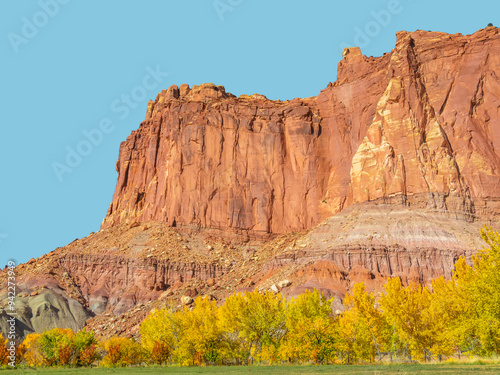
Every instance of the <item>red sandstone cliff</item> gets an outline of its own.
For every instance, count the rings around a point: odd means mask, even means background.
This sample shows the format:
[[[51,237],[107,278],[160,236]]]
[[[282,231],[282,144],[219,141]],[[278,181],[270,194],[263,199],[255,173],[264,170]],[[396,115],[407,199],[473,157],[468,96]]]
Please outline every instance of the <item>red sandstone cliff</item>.
[[[119,223],[156,220],[175,225],[187,225],[248,231],[252,233],[278,233],[309,228],[353,203],[382,199],[401,202],[432,210],[445,211],[468,218],[492,219],[498,213],[500,190],[500,78],[496,75],[500,67],[500,36],[497,28],[488,28],[469,36],[420,31],[398,33],[396,47],[389,53],[377,58],[363,56],[358,48],[346,49],[338,70],[338,80],[315,97],[282,102],[268,100],[259,95],[236,97],[225,92],[224,87],[207,84],[190,88],[186,85],[173,86],[159,94],[154,102],[150,102],[145,122],[122,143],[117,168],[119,175],[113,201],[101,227],[108,228]]]
[[[149,104],[146,119],[122,144],[117,168],[119,175],[114,198],[100,231],[16,268],[20,335],[55,327],[79,329],[86,324],[102,335],[137,334],[140,321],[151,308],[200,294],[220,300],[237,290],[276,290],[281,287],[284,295],[294,295],[312,287],[341,299],[354,283],[364,281],[369,290],[379,290],[388,276],[426,283],[442,274],[449,278],[455,260],[460,256],[468,257],[482,245],[477,233],[484,220],[500,219],[500,88],[500,36],[497,28],[488,28],[469,36],[425,32],[399,33],[394,51],[379,58],[364,57],[356,47],[346,50],[338,68],[338,79],[316,97],[282,102],[256,95],[237,98],[215,85],[170,87]],[[0,332],[6,330],[7,290],[0,290]],[[7,278],[6,270],[0,272],[0,281]]]

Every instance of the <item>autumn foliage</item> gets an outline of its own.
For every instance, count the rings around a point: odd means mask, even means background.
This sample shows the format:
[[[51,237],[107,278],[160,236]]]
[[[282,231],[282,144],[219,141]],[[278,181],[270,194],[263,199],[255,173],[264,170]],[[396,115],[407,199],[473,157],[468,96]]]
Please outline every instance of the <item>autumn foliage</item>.
[[[114,367],[119,366],[136,365],[142,363],[146,358],[145,351],[141,345],[141,344],[133,340],[121,337],[115,337],[100,343],[101,347],[105,355],[101,363],[105,366],[110,366]]]
[[[151,362],[156,364],[161,365],[167,362],[169,359],[171,352],[170,347],[165,343],[160,341],[156,341],[154,344],[152,351],[151,358]]]
[[[99,357],[99,355],[97,351],[97,347],[95,343],[92,343],[91,345],[83,349],[80,355],[80,360],[82,365],[88,367],[92,365]]]
[[[7,341],[2,337],[4,336],[0,334],[0,366],[5,365],[7,365],[9,360],[8,357],[9,355],[8,350],[6,345]]]

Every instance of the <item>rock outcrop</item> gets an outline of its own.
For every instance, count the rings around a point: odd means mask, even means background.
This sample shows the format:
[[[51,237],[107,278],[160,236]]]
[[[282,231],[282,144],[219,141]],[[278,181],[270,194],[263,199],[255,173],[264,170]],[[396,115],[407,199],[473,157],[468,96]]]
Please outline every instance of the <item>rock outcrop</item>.
[[[420,31],[398,33],[395,50],[378,58],[363,56],[358,48],[346,49],[338,70],[338,78],[316,97],[282,102],[268,100],[261,95],[234,97],[221,86],[206,84],[190,89],[187,85],[173,86],[162,92],[149,104],[146,119],[122,144],[117,168],[119,175],[113,201],[101,227],[106,228],[119,224],[154,220],[167,222],[172,226],[195,226],[250,233],[258,235],[308,229],[352,204],[379,199],[436,211],[444,211],[469,220],[498,218],[500,203],[500,79],[496,73],[500,65],[500,36],[497,28],[487,28],[469,36]]]

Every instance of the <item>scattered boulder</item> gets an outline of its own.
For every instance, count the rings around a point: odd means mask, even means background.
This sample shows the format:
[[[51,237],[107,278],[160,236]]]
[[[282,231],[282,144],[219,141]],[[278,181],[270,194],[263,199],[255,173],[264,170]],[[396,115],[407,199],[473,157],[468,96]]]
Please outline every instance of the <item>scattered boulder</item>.
[[[170,290],[168,290],[164,292],[160,295],[159,299],[161,299],[159,300],[167,298],[173,295],[173,292]]]
[[[285,279],[287,280],[283,280],[279,282],[278,281],[278,286],[280,289],[290,286],[292,284],[289,280]]]
[[[181,303],[184,305],[188,305],[192,303],[193,303],[194,299],[189,296],[184,295],[184,296],[181,297]]]
[[[196,297],[198,294],[198,292],[196,288],[194,288],[190,289],[192,288],[188,289],[184,292],[184,295],[188,296],[192,298]]]

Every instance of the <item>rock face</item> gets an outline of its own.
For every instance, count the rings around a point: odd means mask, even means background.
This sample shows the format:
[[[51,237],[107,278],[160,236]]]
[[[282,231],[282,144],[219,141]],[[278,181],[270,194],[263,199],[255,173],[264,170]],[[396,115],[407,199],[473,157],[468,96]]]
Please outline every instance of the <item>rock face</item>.
[[[76,284],[80,286],[81,293],[88,300],[89,308],[94,314],[100,314],[108,310],[117,315],[121,314],[141,303],[145,303],[158,298],[161,293],[177,282],[185,282],[192,279],[205,280],[222,275],[221,267],[209,264],[181,263],[149,258],[134,258],[122,256],[97,256],[80,255],[63,257],[60,261],[64,268],[71,271]]]
[[[122,144],[117,165],[119,176],[113,200],[101,227],[105,229],[118,224],[154,220],[167,222],[170,226],[195,226],[247,232],[255,234],[276,233],[307,229],[354,203],[377,200],[409,204],[428,210],[444,211],[469,220],[498,218],[500,203],[500,79],[496,73],[500,67],[500,36],[497,28],[487,28],[469,36],[420,31],[398,33],[396,47],[389,53],[377,58],[363,56],[358,48],[346,49],[338,70],[338,79],[316,97],[283,102],[268,100],[260,95],[234,97],[221,86],[206,84],[190,89],[187,85],[173,86],[162,92],[149,104],[146,119]]]
[[[85,306],[85,299],[77,297],[74,293],[75,285],[68,285],[67,280],[57,279],[54,274],[58,267],[52,265],[39,273],[29,273],[20,278],[16,286],[17,295],[15,301],[15,310],[11,311],[8,307],[8,294],[6,289],[0,291],[0,331],[5,337],[9,329],[8,320],[13,312],[16,320],[16,332],[19,337],[24,337],[28,334],[59,327],[70,328],[77,331],[83,328],[86,321],[93,315]],[[6,273],[2,272],[0,276],[3,282]],[[33,265],[38,264],[33,259]],[[43,262],[39,259],[38,263]]]
[[[455,261],[461,256],[469,259],[475,249],[479,249],[483,244],[478,236],[480,223],[472,224],[460,219],[451,219],[445,214],[432,213],[386,204],[355,204],[321,223],[299,239],[294,248],[287,248],[273,259],[271,269],[279,269],[281,273],[290,268],[295,270],[295,277],[299,279],[289,293],[298,294],[307,289],[317,288],[327,294],[342,298],[354,283],[363,282],[369,290],[380,291],[388,277],[399,277],[405,284],[411,281],[426,284],[441,276],[451,277]]]

